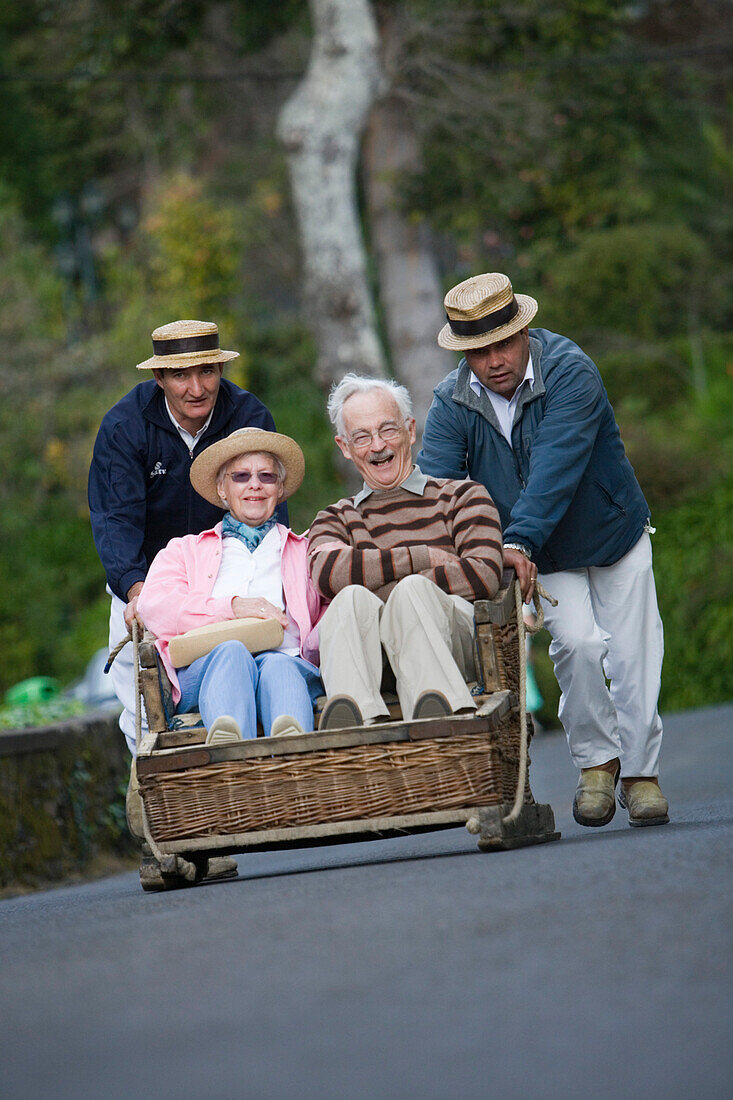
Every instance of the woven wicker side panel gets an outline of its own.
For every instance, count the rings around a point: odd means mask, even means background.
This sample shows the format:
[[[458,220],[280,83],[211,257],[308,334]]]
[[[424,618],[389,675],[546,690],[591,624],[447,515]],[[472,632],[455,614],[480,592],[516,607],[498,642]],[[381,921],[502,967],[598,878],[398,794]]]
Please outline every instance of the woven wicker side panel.
[[[499,804],[502,800],[502,776],[498,750],[491,741],[476,735],[408,743],[373,745],[279,757],[226,762],[146,777],[140,784],[151,830],[157,841],[236,833],[291,826],[395,815],[466,806]]]
[[[493,625],[494,637],[497,651],[502,687],[519,695],[519,657],[516,613],[514,613],[508,623],[503,626]]]
[[[502,799],[506,804],[514,801],[517,783],[519,760],[520,730],[519,710],[515,710],[503,721],[500,733],[500,763],[502,794]],[[528,765],[524,801],[530,803],[534,801],[529,780],[531,758],[528,752]],[[528,716],[528,739],[530,743],[533,730],[530,716]]]
[[[516,612],[514,612],[507,623],[503,626],[494,625],[493,629],[497,653],[502,686],[519,696],[520,685],[519,646]],[[515,796],[518,770],[520,738],[520,722],[518,709],[501,724],[501,766],[503,802],[513,802]],[[525,802],[532,802],[533,798],[530,787],[528,767],[525,789]],[[531,718],[528,714],[528,743],[532,743],[533,727]],[[528,765],[532,761],[528,758]]]

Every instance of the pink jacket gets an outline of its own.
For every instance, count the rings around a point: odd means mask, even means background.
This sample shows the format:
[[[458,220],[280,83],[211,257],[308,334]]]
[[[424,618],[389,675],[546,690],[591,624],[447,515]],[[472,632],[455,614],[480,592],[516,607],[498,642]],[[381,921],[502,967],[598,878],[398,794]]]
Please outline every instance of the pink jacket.
[[[229,598],[215,598],[211,595],[221,563],[222,547],[222,523],[199,534],[172,539],[154,558],[138,600],[138,610],[147,627],[157,636],[156,646],[171,681],[175,704],[181,698],[176,674],[168,653],[169,639],[193,628],[235,618]],[[283,548],[281,562],[284,600],[288,611],[298,626],[301,642],[300,654],[317,667],[319,661],[317,624],[327,606],[310,581],[307,564],[307,539],[278,524],[279,532],[287,536]]]

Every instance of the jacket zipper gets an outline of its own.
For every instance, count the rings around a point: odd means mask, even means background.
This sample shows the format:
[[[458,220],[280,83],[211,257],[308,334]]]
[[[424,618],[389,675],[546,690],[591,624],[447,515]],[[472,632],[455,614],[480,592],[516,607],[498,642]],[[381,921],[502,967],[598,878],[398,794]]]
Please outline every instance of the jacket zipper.
[[[523,475],[518,456],[512,445],[502,436],[509,447],[513,458],[517,477],[523,489],[527,486]]]

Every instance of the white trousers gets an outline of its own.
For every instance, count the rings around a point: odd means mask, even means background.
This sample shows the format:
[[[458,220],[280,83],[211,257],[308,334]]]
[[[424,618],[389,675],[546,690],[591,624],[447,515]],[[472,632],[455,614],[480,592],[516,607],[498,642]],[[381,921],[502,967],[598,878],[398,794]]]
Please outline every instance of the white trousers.
[[[115,659],[108,674],[111,679],[113,689],[124,709],[118,721],[124,735],[131,754],[135,756],[136,750],[135,727],[135,691],[132,643],[128,643],[120,652]],[[111,597],[109,632],[109,647],[110,651],[129,633],[124,620],[125,603],[112,593],[108,586],[107,591]],[[141,736],[147,732],[148,728],[144,704],[141,699],[142,713],[142,725]]]
[[[558,572],[540,576],[541,583],[559,602],[555,609],[543,600],[545,624],[553,638],[549,650],[562,693],[558,713],[565,730],[572,758],[578,769],[598,765],[616,757],[621,760],[621,777],[657,776],[663,727],[657,710],[663,654],[663,631],[657,603],[652,566],[651,539],[646,531],[632,549],[614,565]]]
[[[417,698],[423,691],[436,690],[444,693],[453,711],[476,706],[465,681],[474,677],[473,606],[463,598],[446,594],[427,578],[417,574],[403,578],[393,589],[385,602],[363,586],[349,586],[341,590],[329,606],[319,624],[321,674],[327,695],[348,694],[356,701],[365,720],[386,715],[387,709],[380,692],[383,670],[383,649],[394,672],[400,705],[405,719],[412,716]]]

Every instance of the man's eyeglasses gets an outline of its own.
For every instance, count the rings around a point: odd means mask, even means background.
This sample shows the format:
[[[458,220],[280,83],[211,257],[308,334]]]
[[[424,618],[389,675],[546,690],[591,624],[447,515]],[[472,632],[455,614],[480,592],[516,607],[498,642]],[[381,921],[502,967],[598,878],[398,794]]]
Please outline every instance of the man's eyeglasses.
[[[364,449],[370,445],[373,437],[376,436],[386,443],[392,443],[398,440],[402,433],[404,425],[408,421],[405,419],[402,423],[386,422],[377,429],[371,432],[364,430],[356,431],[349,439],[350,444],[357,450]]]
[[[226,474],[237,484],[248,484],[254,475],[262,485],[273,485],[277,483],[278,477],[277,473],[266,471],[258,472],[254,474],[248,471],[237,471]]]

